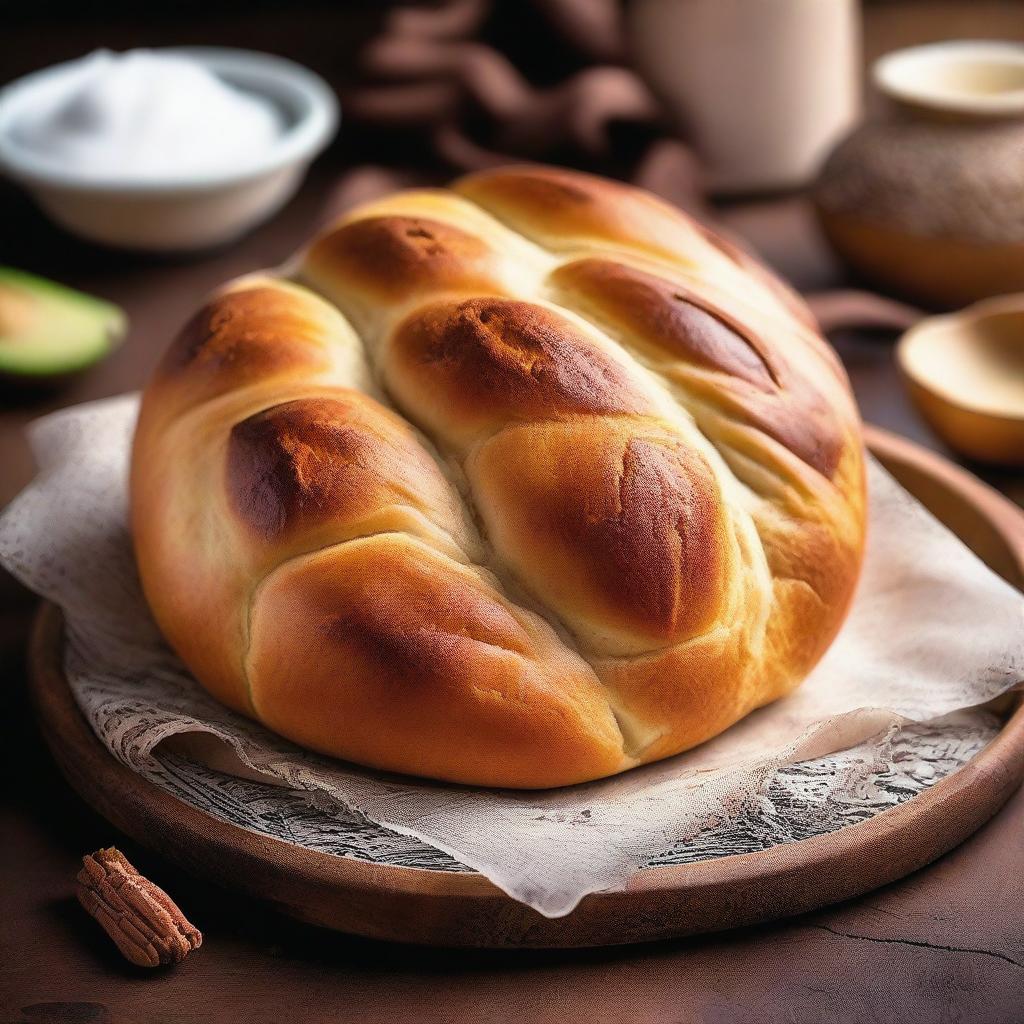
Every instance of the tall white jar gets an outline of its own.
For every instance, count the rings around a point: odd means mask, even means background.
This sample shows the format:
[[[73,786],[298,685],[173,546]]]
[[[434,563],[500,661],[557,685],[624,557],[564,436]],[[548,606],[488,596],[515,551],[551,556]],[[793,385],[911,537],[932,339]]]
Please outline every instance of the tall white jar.
[[[626,23],[634,65],[665,102],[667,112],[701,159],[710,189],[722,194],[798,187],[812,179],[832,144],[852,126],[861,109],[859,4],[854,0],[626,0]]]

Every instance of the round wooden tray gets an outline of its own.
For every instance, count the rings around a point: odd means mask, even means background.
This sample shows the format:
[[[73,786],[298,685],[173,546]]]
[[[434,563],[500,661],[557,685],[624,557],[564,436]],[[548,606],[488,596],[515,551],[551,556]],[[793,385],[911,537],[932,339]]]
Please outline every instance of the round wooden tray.
[[[387,866],[318,853],[246,831],[200,812],[142,779],[106,752],[78,710],[61,669],[61,617],[56,607],[46,606],[37,620],[31,652],[33,696],[45,738],[68,781],[88,803],[120,830],[192,871],[277,906],[282,912],[318,925],[378,938],[436,945],[484,947],[566,947],[622,944],[717,930],[792,915],[849,898],[897,879],[925,865],[966,839],[1003,805],[1024,777],[1024,702],[1020,701],[998,737],[967,765],[918,796],[862,822],[828,834],[762,851],[685,865],[652,868],[638,873],[624,891],[590,895],[570,916],[552,921],[514,901],[480,875]],[[1024,516],[1016,507],[964,471],[917,446],[876,429],[866,431],[871,449],[895,476],[1007,580],[1024,589]]]

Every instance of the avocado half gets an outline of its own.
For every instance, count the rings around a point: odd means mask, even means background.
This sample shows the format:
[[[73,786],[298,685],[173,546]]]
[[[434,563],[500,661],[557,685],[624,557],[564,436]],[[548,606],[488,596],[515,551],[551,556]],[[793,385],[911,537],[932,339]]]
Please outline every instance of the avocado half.
[[[106,356],[122,340],[127,319],[118,307],[43,278],[0,265],[0,375],[41,379],[63,376],[85,368]]]

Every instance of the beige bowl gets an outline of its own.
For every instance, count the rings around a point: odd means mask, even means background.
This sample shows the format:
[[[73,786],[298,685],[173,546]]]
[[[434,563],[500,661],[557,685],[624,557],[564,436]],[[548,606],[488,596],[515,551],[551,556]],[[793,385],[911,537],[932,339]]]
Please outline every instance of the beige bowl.
[[[1024,293],[984,301],[957,313],[925,319],[905,333],[897,346],[897,361],[915,403],[934,429],[950,446],[975,459],[1024,467]]]

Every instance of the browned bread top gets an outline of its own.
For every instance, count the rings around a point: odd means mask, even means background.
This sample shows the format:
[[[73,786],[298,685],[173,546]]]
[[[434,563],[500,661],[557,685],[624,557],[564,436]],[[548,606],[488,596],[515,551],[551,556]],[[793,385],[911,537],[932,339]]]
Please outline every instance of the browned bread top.
[[[845,617],[863,550],[865,502],[859,422],[844,375],[801,300],[746,254],[655,198],[627,186],[563,170],[529,167],[475,174],[446,189],[400,193],[352,211],[313,240],[288,279],[265,274],[243,279],[220,291],[180,333],[146,390],[133,455],[132,522],[143,587],[164,634],[200,680],[216,697],[313,749],[373,766],[472,784],[545,787],[600,777],[692,747],[799,684],[827,647]]]

